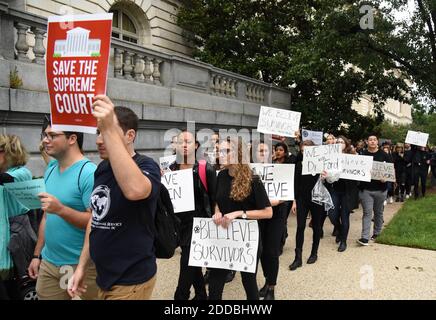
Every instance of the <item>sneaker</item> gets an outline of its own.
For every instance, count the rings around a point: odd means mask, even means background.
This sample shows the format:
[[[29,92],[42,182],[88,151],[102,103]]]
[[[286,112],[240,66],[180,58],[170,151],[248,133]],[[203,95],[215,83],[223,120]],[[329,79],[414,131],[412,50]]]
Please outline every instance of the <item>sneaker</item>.
[[[400,198],[398,197],[396,197],[395,202],[400,202]]]
[[[358,243],[363,246],[368,246],[369,244],[367,239],[362,238],[356,241],[358,242]]]
[[[394,201],[392,196],[390,197],[389,198],[389,204],[392,204]]]
[[[406,194],[406,199],[409,199],[410,198],[410,194]]]
[[[387,204],[387,200],[384,201],[384,206],[388,205]]]
[[[371,240],[374,241],[375,241],[378,236],[379,235],[374,234],[373,236],[372,234]]]

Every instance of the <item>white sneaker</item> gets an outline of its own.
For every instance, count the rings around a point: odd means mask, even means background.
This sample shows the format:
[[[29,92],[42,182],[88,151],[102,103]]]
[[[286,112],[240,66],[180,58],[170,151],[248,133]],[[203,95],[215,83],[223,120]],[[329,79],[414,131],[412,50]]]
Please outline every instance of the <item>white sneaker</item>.
[[[406,199],[409,199],[410,197],[410,195],[408,194],[406,194]]]
[[[389,204],[392,204],[394,202],[393,197],[389,197]]]
[[[385,199],[384,204],[385,207],[387,205],[387,201]]]

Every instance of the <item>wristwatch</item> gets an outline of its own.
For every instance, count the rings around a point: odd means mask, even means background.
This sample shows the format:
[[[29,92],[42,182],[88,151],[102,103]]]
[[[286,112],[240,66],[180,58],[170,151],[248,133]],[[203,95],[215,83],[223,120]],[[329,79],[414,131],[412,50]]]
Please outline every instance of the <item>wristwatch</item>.
[[[244,209],[242,216],[243,219],[247,219],[247,214],[245,210]]]
[[[42,260],[42,255],[32,255],[34,256],[31,258],[36,259]]]

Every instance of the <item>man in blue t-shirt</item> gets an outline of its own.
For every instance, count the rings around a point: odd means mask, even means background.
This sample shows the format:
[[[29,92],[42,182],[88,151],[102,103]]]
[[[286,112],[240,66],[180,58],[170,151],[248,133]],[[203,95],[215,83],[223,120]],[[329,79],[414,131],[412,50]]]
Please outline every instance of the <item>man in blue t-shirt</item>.
[[[97,166],[82,155],[83,133],[53,131],[48,122],[41,135],[42,140],[46,153],[55,159],[49,163],[44,175],[47,192],[39,194],[44,215],[39,228],[37,245],[34,251],[34,255],[28,270],[31,277],[37,280],[36,288],[39,299],[44,300],[62,300],[71,299],[67,291],[68,278],[71,277],[79,261],[84,239],[86,226],[91,217],[89,206],[91,194],[94,182],[94,172]],[[88,299],[97,299],[96,278],[95,268],[89,275],[87,280],[88,292],[83,298]]]
[[[93,113],[98,122],[98,130],[97,145],[100,156],[103,160],[99,165],[95,173],[94,189],[91,196],[92,220],[88,225],[83,249],[79,264],[69,285],[69,293],[73,296],[82,294],[85,289],[83,281],[88,261],[92,258],[97,270],[97,284],[99,288],[99,298],[106,300],[141,300],[150,299],[155,284],[157,267],[154,246],[154,221],[157,200],[160,188],[160,168],[151,158],[134,152],[134,143],[138,128],[138,118],[132,110],[124,107],[114,107],[108,96],[96,96],[93,106]]]

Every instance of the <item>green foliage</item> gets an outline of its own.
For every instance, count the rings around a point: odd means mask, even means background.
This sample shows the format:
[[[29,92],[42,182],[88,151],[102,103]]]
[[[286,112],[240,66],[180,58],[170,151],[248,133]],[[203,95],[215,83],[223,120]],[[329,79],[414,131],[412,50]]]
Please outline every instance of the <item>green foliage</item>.
[[[377,239],[377,243],[418,248],[436,250],[436,220],[436,213],[434,209],[434,206],[436,202],[436,194],[431,194],[422,199],[416,200],[409,199],[395,216]]]
[[[19,74],[16,65],[14,69],[15,70],[10,71],[10,88],[17,89],[23,86],[23,82]]]
[[[436,52],[431,45],[432,33],[425,29],[427,15],[417,13],[411,25],[393,22],[393,9],[407,8],[405,0],[383,2],[385,7],[380,7],[380,1],[334,0],[244,0],[232,1],[210,0],[185,0],[178,16],[178,24],[185,30],[195,46],[194,57],[222,68],[287,88],[292,88],[292,110],[302,111],[302,125],[314,129],[337,132],[340,125],[345,125],[344,132],[354,136],[372,131],[383,121],[381,107],[388,98],[409,102],[407,93],[413,93],[405,80],[416,83],[420,92],[436,100]],[[351,109],[352,103],[360,98],[365,92],[376,105],[374,119],[364,119]],[[360,26],[362,15],[359,10],[364,3],[376,9],[374,29],[363,30]],[[435,0],[422,0],[427,13]]]

